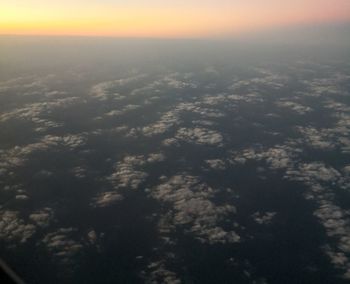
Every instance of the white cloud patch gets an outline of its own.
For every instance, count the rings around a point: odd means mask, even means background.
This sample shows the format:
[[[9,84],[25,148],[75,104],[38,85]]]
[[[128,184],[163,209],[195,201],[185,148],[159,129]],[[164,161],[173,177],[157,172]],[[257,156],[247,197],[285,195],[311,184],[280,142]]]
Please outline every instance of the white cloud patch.
[[[69,150],[73,150],[84,145],[86,141],[86,138],[84,134],[66,134],[68,135],[60,136],[55,136],[49,135],[44,137],[44,141],[47,143],[52,144],[56,146],[62,146],[69,149]]]
[[[93,199],[92,206],[95,207],[108,207],[114,204],[119,202],[119,201],[123,200],[123,196],[120,194],[116,192],[111,191],[109,192],[103,192]]]
[[[177,139],[175,138],[168,138],[162,141],[162,145],[167,147],[174,146],[179,146],[179,143]]]
[[[182,283],[182,282],[176,274],[176,273],[167,269],[163,261],[157,261],[159,262],[154,262],[148,265],[147,270],[151,271],[147,274],[146,283],[148,284],[162,283],[167,284],[178,284]]]
[[[71,173],[77,178],[82,179],[86,177],[87,175],[87,169],[83,167],[79,166],[77,166],[70,170]]]
[[[108,179],[116,189],[121,188],[128,188],[137,189],[142,182],[147,178],[148,174],[145,172],[136,169],[136,168],[145,164],[147,159],[142,155],[137,156],[128,156],[123,159],[124,160],[116,164],[114,173],[108,177]]]
[[[202,103],[206,105],[215,106],[220,105],[228,101],[227,96],[226,94],[218,94],[216,95],[207,95],[203,97],[202,102]]]
[[[346,175],[350,175],[350,165],[346,166],[343,168],[343,170]]]
[[[29,199],[29,197],[27,195],[23,194],[18,194],[20,195],[16,195],[15,198],[16,200],[20,200],[25,201]]]
[[[4,175],[13,175],[16,169],[25,166],[26,162],[30,159],[33,154],[41,152],[51,151],[57,149],[63,148],[70,151],[74,150],[84,145],[86,141],[86,137],[82,134],[80,135],[71,135],[59,136],[47,135],[41,138],[38,142],[30,144],[23,146],[16,146],[7,150],[0,150],[0,172]]]
[[[274,218],[277,213],[275,212],[263,212],[265,213],[259,212],[255,212],[252,216],[255,222],[261,225],[266,225],[271,224]]]
[[[52,253],[54,257],[62,263],[69,263],[71,260],[71,258],[83,249],[83,245],[80,241],[73,238],[76,229],[72,228],[62,228],[52,233],[49,233],[43,238],[42,243],[46,245],[47,249]]]
[[[235,213],[235,207],[229,204],[218,206],[211,201],[214,195],[214,190],[205,184],[200,182],[198,178],[187,175],[178,175],[172,177],[155,188],[151,193],[152,197],[159,201],[171,204],[172,210],[166,213],[166,217],[160,224],[160,231],[166,232],[174,226],[190,226],[186,231],[202,242],[213,244],[216,243],[233,243],[241,241],[239,235],[233,231],[227,231],[219,226],[219,222],[229,215]]]
[[[17,108],[13,110],[4,113],[0,115],[0,122],[5,122],[9,120],[25,120],[33,122],[39,125],[38,126],[35,131],[45,131],[52,128],[61,127],[63,124],[46,119],[45,117],[51,113],[56,110],[61,110],[79,103],[82,103],[79,97],[70,97],[68,98],[56,99],[52,101],[44,102],[40,102],[29,104],[21,108]]]
[[[25,243],[34,234],[36,230],[36,226],[32,224],[28,223],[21,219],[18,211],[0,211],[0,238],[6,242],[11,243],[18,243],[16,242]]]
[[[189,112],[194,113],[206,118],[220,118],[225,116],[225,114],[219,110],[218,109],[203,107],[203,101],[197,101],[199,102],[191,103],[192,102],[181,103],[176,107],[177,112]],[[204,100],[205,102],[205,97]]]
[[[53,210],[50,208],[44,208],[44,209],[37,211],[29,215],[29,219],[31,220],[39,226],[42,227],[46,227],[49,225],[53,218]]]
[[[335,205],[329,200],[323,198],[320,202],[320,207],[313,213],[318,218],[325,228],[328,236],[337,241],[335,246],[328,245],[324,248],[326,253],[327,253],[335,267],[344,271],[343,278],[350,280],[350,260],[349,256],[350,250],[350,215],[348,211],[346,211]]]
[[[228,99],[234,102],[238,102],[253,103],[257,103],[262,102],[264,101],[260,94],[256,93],[248,93],[243,95],[235,94],[234,94],[227,96]]]
[[[123,160],[115,164],[114,172],[106,180],[110,181],[115,189],[126,188],[137,189],[145,180],[149,175],[141,168],[147,164],[157,163],[165,160],[165,155],[162,153],[150,153],[149,155],[125,156]]]
[[[161,134],[165,133],[167,131],[175,125],[179,124],[180,121],[179,116],[179,112],[177,108],[176,108],[172,111],[167,112],[161,116],[160,120],[150,125],[146,126],[144,126],[141,130],[143,135],[150,137]]]
[[[129,94],[132,96],[136,96],[154,94],[160,95],[161,94],[166,95],[170,91],[180,91],[189,89],[193,89],[197,88],[197,84],[191,80],[192,74],[188,73],[180,73],[174,72],[176,73],[170,73],[165,75],[163,74],[158,78],[142,87],[131,90],[133,91]],[[149,103],[152,101],[148,100],[146,101]]]
[[[184,103],[182,102],[175,106],[174,109],[164,113],[158,121],[152,124],[145,126],[141,128],[141,133],[144,135],[149,137],[165,133],[173,127],[181,123],[181,114],[185,112],[189,112],[197,114],[205,118],[211,119],[214,118],[220,118],[225,116],[224,113],[216,109],[208,108],[201,106],[201,102],[193,103]],[[204,120],[197,120],[199,124],[211,125],[215,124],[213,122]],[[204,101],[213,101],[215,97],[207,97]],[[219,100],[223,99],[222,97],[218,96]]]
[[[192,123],[193,124],[197,126],[214,126],[216,123],[212,121],[208,120],[193,120]]]
[[[148,163],[161,162],[165,160],[165,155],[162,153],[152,153],[148,155],[147,160]]]
[[[276,146],[268,149],[264,151],[262,150],[257,150],[250,148],[244,150],[240,152],[233,152],[231,162],[234,164],[244,164],[250,160],[260,161],[264,160],[268,164],[269,168],[273,170],[284,169],[288,169],[293,166],[295,162],[293,158],[295,158],[295,152],[299,152],[300,149],[285,145],[276,145]]]
[[[347,75],[342,74],[338,73],[334,73],[329,76],[330,77],[324,78],[316,78],[312,80],[308,81],[304,80],[303,82],[307,87],[307,91],[302,93],[303,95],[316,97],[327,96],[346,95],[346,92],[339,87],[340,86],[342,82],[344,82],[349,79]]]
[[[180,79],[178,75],[180,74],[178,73],[173,73],[163,78],[164,83],[169,87],[176,89],[181,89],[188,88],[193,89],[197,88],[197,85],[195,83],[191,82],[188,81],[188,78]]]
[[[246,89],[251,91],[260,90],[265,87],[270,88],[276,90],[278,90],[284,87],[288,79],[288,77],[274,73],[271,71],[266,69],[260,68],[254,68],[254,71],[258,73],[258,77],[255,77],[251,79],[243,80],[238,80],[234,82],[230,89],[236,91],[242,89]]]
[[[90,95],[95,98],[101,101],[105,101],[109,99],[117,100],[117,101],[125,99],[126,97],[120,94],[118,88],[126,86],[130,84],[132,84],[139,81],[140,80],[146,76],[142,74],[139,75],[137,75],[126,78],[119,79],[111,81],[104,82],[97,84],[91,88]]]
[[[319,182],[335,182],[340,178],[341,174],[335,169],[329,166],[326,166],[324,163],[320,162],[314,162],[312,163],[302,163],[299,168],[300,170],[300,174],[301,172],[303,177],[304,175],[304,181],[309,182],[311,182],[315,180]]]
[[[336,101],[333,99],[327,99],[324,103],[325,108],[335,111],[339,113],[341,112],[346,113],[350,113],[350,106],[347,105],[343,103]]]
[[[318,149],[330,150],[334,148],[334,145],[332,137],[329,132],[330,131],[320,130],[320,131],[312,127],[297,127],[298,132],[302,134],[304,138],[306,143],[311,146]]]
[[[289,101],[280,101],[275,104],[280,107],[289,109],[301,115],[303,115],[312,111],[312,110],[310,107],[299,104],[295,102]]]
[[[219,132],[212,130],[204,128],[200,128],[199,127],[195,128],[180,128],[177,132],[175,136],[176,139],[189,143],[201,145],[222,146],[223,144],[223,137]]]
[[[225,170],[226,168],[226,162],[224,160],[218,159],[213,159],[209,160],[205,160],[205,162],[211,169],[218,170]]]
[[[111,117],[119,116],[123,115],[133,110],[139,109],[142,106],[133,104],[129,104],[125,106],[122,109],[118,110],[112,110],[105,114],[107,116],[113,116]]]

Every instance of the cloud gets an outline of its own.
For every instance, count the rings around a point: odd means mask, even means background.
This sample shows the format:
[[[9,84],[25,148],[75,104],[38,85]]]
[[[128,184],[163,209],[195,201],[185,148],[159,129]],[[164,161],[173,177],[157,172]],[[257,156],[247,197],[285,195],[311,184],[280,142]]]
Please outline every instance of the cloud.
[[[131,85],[136,82],[137,82],[145,77],[145,75],[141,74],[133,76],[116,80],[104,82],[97,84],[92,87],[90,92],[90,96],[100,101],[105,101],[109,99],[110,99],[118,101],[122,100],[126,98],[126,96],[120,94],[119,92],[119,88],[126,86]]]
[[[36,230],[36,226],[32,224],[26,222],[18,216],[21,214],[17,211],[0,211],[0,238],[6,242],[11,243],[18,243],[16,242],[25,243],[34,234]]]
[[[162,94],[167,95],[171,91],[180,91],[194,89],[198,87],[196,83],[191,81],[192,73],[182,73],[175,72],[171,73],[158,75],[156,79],[142,87],[131,90],[133,91],[129,94],[132,96],[136,96],[147,95],[147,96],[157,94]]]
[[[348,211],[335,204],[335,192],[333,188],[347,188],[346,186],[350,181],[348,175],[342,175],[340,171],[320,161],[303,162],[298,156],[302,153],[302,141],[296,140],[288,140],[286,144],[277,146],[265,150],[261,148],[257,149],[247,149],[233,155],[233,161],[239,160],[240,161],[245,160],[266,161],[270,169],[279,169],[285,171],[284,178],[289,180],[303,183],[307,189],[304,193],[305,199],[312,199],[315,203],[317,207],[313,213],[324,227],[327,234],[331,240],[322,248],[329,257],[335,267],[342,270],[344,278],[350,279],[350,258],[347,256],[350,251],[350,216]],[[272,216],[261,215],[258,211],[252,217],[259,223],[263,223]]]
[[[178,112],[189,112],[201,115],[202,117],[211,118],[220,118],[225,116],[225,114],[219,110],[217,109],[204,107],[202,106],[203,102],[204,101],[200,100],[194,103],[188,102],[183,102],[179,104],[176,108],[177,113]],[[204,100],[205,102],[205,97]]]
[[[119,194],[116,192],[103,192],[93,199],[92,206],[95,207],[107,207],[112,205],[122,200],[123,200],[123,196]]]
[[[336,124],[333,128],[329,130],[336,138],[337,136],[337,141],[341,149],[343,154],[347,154],[350,153],[350,139],[349,135],[350,131],[350,115],[348,114],[341,113],[337,113],[336,118],[337,116],[338,120]]]
[[[255,212],[252,216],[255,222],[261,225],[266,225],[271,224],[273,219],[277,213],[278,212],[267,212],[263,213],[259,212]]]
[[[313,162],[311,163],[301,163],[299,166],[298,172],[299,176],[303,178],[304,182],[319,182],[324,183],[335,182],[340,178],[341,174],[335,169],[329,166],[326,166],[324,163],[320,162]]]
[[[147,284],[155,283],[174,284],[178,284],[182,283],[182,282],[176,273],[167,269],[163,261],[157,261],[159,262],[154,262],[148,265],[147,270],[149,270],[149,272],[146,279],[145,279]]]
[[[220,222],[229,215],[234,214],[236,210],[234,206],[227,204],[217,206],[211,200],[215,194],[214,190],[202,182],[196,177],[182,174],[174,176],[168,179],[151,191],[151,196],[157,200],[167,204],[171,207],[159,224],[161,232],[168,232],[174,226],[186,226],[186,232],[198,239],[199,241],[212,244],[217,243],[233,243],[241,241],[239,235],[235,232],[230,230],[228,231],[219,226]]]
[[[345,166],[343,170],[347,175],[350,175],[350,165],[346,166]]]
[[[85,252],[86,248],[91,248],[99,252],[101,251],[101,240],[104,236],[104,233],[98,233],[92,228],[82,232],[76,228],[70,227],[65,228],[60,228],[52,232],[47,233],[40,241],[38,241],[37,245],[42,245],[51,253],[54,260],[59,264],[64,266],[68,265],[66,268],[65,272],[69,272],[71,268],[69,265],[74,264],[76,260],[74,257],[81,253]]]
[[[350,106],[347,105],[343,103],[336,101],[333,99],[327,99],[324,103],[324,107],[327,109],[334,111],[338,113],[342,112],[345,113],[350,113]]]
[[[177,105],[171,110],[163,114],[160,119],[156,122],[147,126],[142,127],[141,131],[144,136],[150,137],[161,134],[165,133],[173,127],[178,125],[182,122],[180,117],[182,113],[187,112],[194,113],[206,118],[220,118],[225,116],[224,113],[216,109],[200,106],[200,102],[196,103],[181,102]],[[205,123],[203,120],[206,125],[211,124],[211,125],[214,123],[209,121]]]
[[[120,116],[125,114],[129,112],[130,111],[138,109],[142,106],[139,105],[131,104],[129,104],[123,107],[123,108],[119,110],[114,110],[110,111],[104,115],[108,116]]]
[[[288,169],[293,166],[294,162],[293,159],[295,156],[295,152],[298,152],[300,150],[298,148],[294,148],[288,145],[276,145],[275,147],[269,148],[265,150],[261,149],[248,148],[240,152],[233,152],[231,162],[234,164],[245,164],[247,161],[252,160],[260,161],[264,160],[268,164],[269,168],[273,170],[284,169]]]
[[[11,120],[25,120],[30,121],[39,125],[36,129],[36,131],[40,131],[42,132],[52,128],[56,128],[64,125],[61,123],[52,121],[45,118],[46,116],[50,115],[53,111],[58,110],[62,110],[69,107],[82,103],[79,97],[70,97],[68,98],[56,99],[52,101],[44,102],[39,102],[25,105],[24,107],[15,109],[4,113],[0,115],[0,122],[5,122]]]
[[[178,124],[179,124],[180,120],[179,119],[179,110],[180,109],[176,108],[174,110],[164,113],[158,121],[154,123],[147,126],[144,126],[141,130],[143,135],[148,136],[146,137],[151,137],[155,135],[163,134],[164,133],[174,126]]]
[[[69,149],[70,150],[75,150],[75,149],[84,145],[86,141],[86,138],[84,134],[67,134],[63,136],[55,136],[49,135],[44,137],[44,141],[45,141],[50,144],[52,144],[56,146],[62,146]]]
[[[350,218],[349,213],[338,206],[334,205],[331,201],[326,199],[320,200],[321,206],[313,213],[320,221],[323,225],[326,230],[328,236],[337,241],[332,245],[326,245],[324,248],[325,252],[327,253],[335,267],[344,271],[343,278],[350,280],[350,259],[348,256],[350,252],[350,227],[349,222]]]
[[[226,168],[226,164],[224,160],[216,159],[213,159],[209,160],[205,160],[205,162],[211,169],[218,170],[225,170]]]
[[[24,201],[29,199],[29,197],[27,195],[23,194],[18,194],[20,195],[16,195],[15,198],[17,200],[23,200]]]
[[[297,131],[302,134],[306,144],[307,144],[313,147],[313,148],[327,150],[332,150],[334,147],[334,143],[332,137],[329,132],[330,131],[325,131],[323,130],[319,131],[316,129],[312,127],[297,127]]]
[[[53,218],[53,210],[50,208],[44,208],[44,209],[37,211],[29,215],[29,219],[36,223],[38,226],[43,227],[47,227],[50,223]]]
[[[62,263],[70,263],[72,257],[83,249],[83,245],[80,240],[75,240],[73,236],[77,230],[73,228],[61,228],[54,232],[46,234],[42,241],[41,241],[53,255],[54,257]]]
[[[304,127],[300,126],[295,129],[302,135],[302,139],[304,139],[304,143],[306,143],[310,146],[317,149],[328,150],[337,150],[334,148],[340,148],[343,154],[350,153],[350,140],[349,136],[350,130],[350,108],[343,104],[327,98],[325,102],[325,106],[329,111],[330,115],[337,121],[327,128],[316,128],[309,126]]]
[[[161,162],[165,160],[165,155],[162,153],[151,153],[145,156],[144,155],[130,156],[125,156],[122,161],[116,163],[114,167],[114,172],[106,178],[112,184],[115,189],[127,188],[136,189],[145,181],[148,176],[146,172],[142,170],[142,167],[148,164],[151,164]]]
[[[162,153],[152,153],[148,155],[147,161],[148,163],[161,162],[165,160],[165,155]]]
[[[45,170],[41,170],[35,174],[34,177],[36,179],[43,180],[49,178],[53,176],[53,172]]]
[[[347,93],[345,90],[340,88],[341,85],[348,80],[348,76],[343,74],[337,73],[328,73],[329,76],[324,78],[315,78],[311,80],[305,80],[302,82],[306,85],[307,89],[306,91],[301,93],[301,94],[306,96],[321,97],[342,95],[346,95]]]
[[[197,126],[212,126],[216,125],[216,123],[212,121],[206,120],[193,120],[192,123],[193,124]]]
[[[82,179],[86,177],[87,177],[87,169],[81,166],[78,166],[73,168],[69,171],[77,178]]]
[[[121,188],[126,188],[137,189],[142,182],[147,178],[148,174],[145,172],[135,169],[139,166],[143,166],[146,162],[146,158],[142,155],[137,156],[126,156],[122,161],[117,163],[115,167],[115,172],[107,178],[112,184],[116,189]]]
[[[289,109],[301,115],[303,115],[312,111],[312,110],[310,107],[304,106],[295,102],[289,101],[278,101],[280,102],[276,102],[276,105],[280,107]]]
[[[42,152],[46,152],[56,150],[65,150],[72,151],[84,145],[86,141],[86,136],[83,134],[78,134],[72,135],[68,134],[64,136],[59,136],[47,135],[43,137],[37,142],[29,144],[22,146],[16,146],[12,148],[5,150],[0,150],[0,173],[3,175],[13,176],[18,169],[25,166],[27,162],[31,159],[33,154]],[[43,172],[37,173],[33,178],[44,178],[50,172]]]
[[[180,128],[177,132],[175,136],[176,139],[189,143],[201,145],[222,146],[223,144],[223,137],[219,132],[212,130],[204,128],[200,128],[199,127],[195,128]]]
[[[191,82],[188,81],[188,78],[183,78],[186,80],[182,80],[175,77],[178,77],[179,73],[173,73],[163,78],[164,83],[169,87],[176,89],[181,89],[188,88],[193,89],[197,88],[197,85],[195,83]]]
[[[179,146],[179,141],[175,138],[168,138],[162,141],[162,145],[167,147],[174,146]]]
[[[337,202],[336,191],[350,188],[350,169],[343,163],[328,164],[321,154],[318,160],[302,151],[306,146],[321,150],[334,151],[338,154],[350,153],[350,109],[345,102],[346,91],[340,86],[349,80],[339,75],[302,82],[305,88],[302,92],[294,92],[287,100],[281,88],[288,87],[289,78],[265,69],[255,69],[251,78],[246,80],[234,79],[232,86],[225,89],[220,82],[220,90],[212,87],[217,83],[197,82],[193,74],[172,73],[155,75],[154,80],[147,82],[148,77],[139,75],[95,85],[90,91],[90,96],[82,98],[67,98],[67,93],[40,87],[40,82],[28,84],[25,94],[27,102],[41,93],[46,101],[30,103],[6,111],[0,117],[0,123],[24,120],[33,122],[38,132],[60,127],[59,134],[63,129],[63,122],[48,119],[51,112],[85,104],[95,107],[97,118],[94,122],[99,127],[79,134],[43,135],[33,143],[0,150],[0,177],[12,179],[36,153],[74,151],[85,147],[90,136],[99,139],[118,136],[139,137],[151,143],[157,142],[157,134],[163,146],[181,146],[181,142],[218,147],[224,152],[222,156],[209,156],[202,159],[203,178],[209,170],[214,174],[231,168],[257,165],[257,172],[267,178],[270,170],[287,180],[302,185],[303,195],[314,203],[314,218],[323,226],[328,238],[322,248],[336,268],[343,270],[345,277],[350,277],[349,240],[349,212]],[[160,205],[159,210],[150,217],[158,221],[159,242],[152,255],[151,263],[146,269],[145,279],[150,283],[179,283],[180,277],[173,271],[172,260],[178,256],[177,235],[182,234],[206,245],[221,244],[235,244],[245,240],[241,234],[242,227],[234,222],[236,209],[230,198],[222,202],[221,191],[210,186],[193,173],[179,173],[160,177],[157,185],[148,184],[154,181],[154,171],[147,171],[151,166],[162,172],[162,164],[167,158],[162,152],[146,153],[141,149],[137,154],[118,153],[123,157],[116,161],[101,181],[109,183],[105,192],[96,191],[90,198],[90,207],[105,208],[122,202],[125,190],[141,189],[143,185],[147,186],[146,193]],[[78,228],[63,228],[52,231],[47,231],[56,216],[51,208],[36,208],[26,216],[17,211],[0,211],[0,238],[11,244],[25,242],[31,238],[38,230],[43,231],[44,239],[40,241],[60,262],[69,263],[89,245],[97,246],[101,235],[90,227],[82,234]],[[271,113],[256,113],[271,120],[279,116],[273,112],[289,110],[303,115],[313,111],[309,106],[303,104],[302,96],[323,96],[317,100],[308,97],[314,104],[315,113],[320,109],[331,115],[333,123],[321,129],[313,119],[294,128],[293,138],[283,137],[283,132],[269,141],[262,139],[244,149],[231,151],[225,147],[226,132],[217,131],[215,127],[223,123],[223,117],[235,116],[233,123],[238,125],[239,121],[243,121],[245,108],[260,106]],[[153,103],[159,103],[159,116],[153,121],[137,125],[105,126],[109,116],[119,116]],[[6,194],[13,194],[15,207],[28,197],[23,185],[3,185]],[[272,224],[277,212],[256,211],[247,218],[262,226]],[[90,168],[74,164],[67,173],[81,179],[88,176]],[[1,96],[18,83],[12,81],[11,86],[0,85]],[[33,177],[39,182],[50,174],[43,171]],[[263,125],[266,134],[268,125],[256,120],[250,124],[258,127]],[[318,72],[308,73],[311,78],[318,76]],[[192,95],[191,89],[199,88]],[[275,104],[272,111],[267,107]],[[277,133],[274,128],[269,133]],[[166,153],[171,149],[163,149]]]
[[[255,68],[251,71],[255,71],[257,76],[253,78],[244,80],[236,80],[229,89],[235,91],[235,92],[240,91],[251,91],[249,92],[259,91],[265,88],[269,88],[274,90],[278,90],[284,87],[288,79],[288,77],[274,73],[267,69],[259,68]]]
[[[228,95],[227,98],[232,101],[237,102],[254,103],[259,103],[263,102],[263,99],[260,94],[256,93],[246,93],[248,94],[240,95],[236,94]]]
[[[202,104],[213,106],[222,105],[220,104],[226,103],[228,99],[226,94],[217,94],[215,95],[208,95],[204,96],[202,100]]]

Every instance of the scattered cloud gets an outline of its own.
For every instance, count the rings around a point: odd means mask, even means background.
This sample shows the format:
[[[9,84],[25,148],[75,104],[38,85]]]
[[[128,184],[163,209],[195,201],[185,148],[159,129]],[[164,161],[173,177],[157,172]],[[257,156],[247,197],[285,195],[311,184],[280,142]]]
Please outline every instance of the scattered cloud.
[[[205,162],[211,169],[218,170],[225,170],[226,168],[226,164],[224,160],[218,159],[213,159],[209,160],[205,160]]]
[[[115,171],[108,178],[108,179],[116,189],[121,188],[126,188],[137,189],[142,182],[146,179],[148,175],[146,172],[134,169],[145,164],[147,159],[142,155],[138,156],[126,156],[123,161],[119,162],[115,165]]]
[[[36,230],[36,226],[32,224],[26,222],[20,218],[20,213],[17,211],[0,211],[0,238],[6,242],[12,244],[16,244],[17,242],[21,243],[25,243],[28,239],[32,237]]]
[[[92,207],[107,207],[112,205],[122,200],[123,200],[123,196],[119,194],[116,192],[103,192],[93,199]]]
[[[83,245],[80,240],[74,239],[74,234],[77,230],[73,228],[61,228],[54,232],[47,234],[41,241],[53,255],[57,259],[62,263],[66,264],[70,263],[72,256],[76,255],[80,251],[83,249]]]
[[[175,136],[176,139],[189,143],[201,145],[222,146],[223,144],[223,137],[219,132],[212,130],[204,128],[200,128],[199,127],[195,128],[180,128],[177,132]]]
[[[255,212],[252,216],[255,222],[261,225],[266,225],[271,224],[274,218],[277,213],[278,212],[263,212],[265,213],[259,212]]]
[[[280,107],[289,109],[301,115],[303,115],[312,111],[312,110],[310,107],[302,105],[298,103],[290,101],[280,101],[275,104]]]
[[[236,212],[235,206],[227,204],[218,206],[210,200],[215,196],[215,190],[203,183],[196,177],[183,174],[174,176],[170,178],[158,186],[151,192],[151,196],[157,200],[168,204],[172,207],[171,211],[165,213],[168,218],[164,219],[160,224],[160,231],[166,232],[174,226],[188,226],[187,233],[193,234],[195,238],[203,242],[212,244],[217,243],[234,243],[240,241],[240,237],[236,232],[223,229],[219,224],[223,219]]]
[[[167,269],[165,265],[162,261],[157,261],[159,262],[154,262],[148,265],[147,270],[149,270],[149,272],[146,279],[145,279],[147,284],[155,283],[174,284],[178,284],[182,283],[182,282],[176,274],[176,273]]]
[[[29,215],[29,219],[36,223],[38,226],[42,227],[46,227],[49,225],[53,218],[53,210],[50,208],[44,208],[44,209],[37,211]]]

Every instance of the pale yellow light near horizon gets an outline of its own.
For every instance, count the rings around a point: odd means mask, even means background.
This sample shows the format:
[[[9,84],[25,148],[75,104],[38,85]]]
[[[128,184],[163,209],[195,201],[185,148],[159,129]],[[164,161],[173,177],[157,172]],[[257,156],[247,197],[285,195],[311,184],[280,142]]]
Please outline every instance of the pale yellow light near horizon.
[[[29,0],[25,1],[14,0],[9,1],[0,0],[0,34],[53,35],[83,35],[137,37],[198,37],[231,35],[269,28],[277,28],[291,25],[314,24],[332,22],[350,21],[350,0],[335,0],[331,1],[321,0],[288,0],[284,1],[270,0],[260,1],[256,0],[236,1],[221,0],[215,1],[208,0],[200,1],[189,0],[185,1],[132,1],[128,4],[124,4],[119,1],[106,0],[98,1],[70,1],[66,0],[56,1]]]

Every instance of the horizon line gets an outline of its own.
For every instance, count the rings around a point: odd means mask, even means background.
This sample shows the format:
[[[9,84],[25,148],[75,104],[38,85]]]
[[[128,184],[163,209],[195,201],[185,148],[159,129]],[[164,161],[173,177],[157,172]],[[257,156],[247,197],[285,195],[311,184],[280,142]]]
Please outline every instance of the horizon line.
[[[117,39],[133,39],[174,40],[235,40],[239,39],[252,37],[257,36],[262,34],[278,32],[285,30],[283,29],[292,30],[296,30],[304,28],[308,29],[313,28],[338,27],[349,27],[350,32],[350,20],[341,20],[343,21],[320,23],[305,23],[299,24],[287,25],[276,27],[266,27],[262,29],[255,30],[251,30],[243,32],[227,34],[202,36],[204,35],[190,36],[176,36],[148,35],[131,35],[129,36],[113,34],[96,34],[76,33],[77,34],[64,33],[0,33],[0,37],[54,37],[58,38],[62,37],[73,38],[94,38]]]

